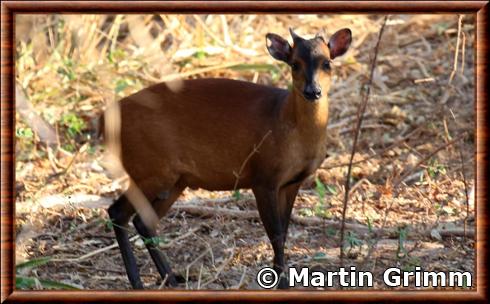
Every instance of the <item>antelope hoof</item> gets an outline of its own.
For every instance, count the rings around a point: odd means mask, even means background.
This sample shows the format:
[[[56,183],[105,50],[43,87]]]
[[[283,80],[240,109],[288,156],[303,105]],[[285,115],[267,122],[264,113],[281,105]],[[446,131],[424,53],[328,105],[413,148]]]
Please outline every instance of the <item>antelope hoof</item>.
[[[288,279],[286,277],[282,277],[282,275],[279,280],[279,282],[277,286],[277,289],[289,289]]]

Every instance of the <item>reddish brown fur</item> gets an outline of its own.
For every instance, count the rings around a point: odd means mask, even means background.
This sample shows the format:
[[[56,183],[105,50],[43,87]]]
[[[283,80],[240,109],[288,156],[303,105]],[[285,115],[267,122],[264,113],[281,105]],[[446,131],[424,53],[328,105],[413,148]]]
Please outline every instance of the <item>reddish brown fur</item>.
[[[157,216],[162,217],[186,187],[214,190],[232,190],[236,188],[252,188],[261,218],[274,250],[274,268],[279,274],[285,266],[284,247],[291,210],[299,188],[303,180],[317,169],[326,155],[326,129],[328,117],[328,106],[327,93],[330,87],[330,67],[322,65],[346,51],[350,42],[350,30],[345,29],[334,34],[338,38],[329,41],[329,47],[321,37],[306,41],[292,33],[297,46],[291,48],[285,39],[271,33],[266,37],[272,40],[268,48],[273,57],[288,63],[302,65],[294,69],[292,93],[281,89],[240,81],[225,79],[200,79],[183,81],[182,85],[176,92],[164,83],[149,87],[120,101],[121,125],[120,133],[122,162],[134,185],[138,187],[152,204]],[[124,227],[135,211],[125,194],[109,208],[109,216],[117,223],[114,227],[130,281],[134,288],[142,288],[139,272]],[[170,267],[154,244],[148,243],[147,247],[162,277],[169,275],[169,283],[175,287],[176,281],[171,272]],[[156,236],[155,230],[146,225],[137,214],[132,221],[144,239]],[[279,287],[286,288],[285,281],[280,280]]]
[[[238,172],[247,157],[268,131],[272,131],[260,147],[260,152],[253,155],[239,177],[239,188],[250,188],[258,183],[280,186],[289,182],[300,172],[312,172],[325,155],[325,133],[328,111],[327,98],[317,103],[305,102],[302,97],[280,89],[227,79],[198,79],[185,81],[180,92],[172,92],[164,83],[155,85],[123,99],[120,103],[122,119],[121,132],[122,158],[124,167],[133,180],[144,192],[151,202],[160,191],[173,187],[177,183],[194,188],[198,187],[210,190],[232,190],[236,181],[234,172]]]

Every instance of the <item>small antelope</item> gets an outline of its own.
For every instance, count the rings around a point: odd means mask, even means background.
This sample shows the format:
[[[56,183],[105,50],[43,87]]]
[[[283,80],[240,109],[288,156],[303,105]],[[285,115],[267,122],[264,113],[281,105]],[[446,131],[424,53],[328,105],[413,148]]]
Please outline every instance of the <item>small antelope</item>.
[[[137,186],[148,200],[159,218],[163,217],[186,187],[214,190],[228,190],[251,188],[255,196],[258,210],[274,252],[273,268],[279,275],[285,268],[284,249],[290,217],[295,199],[302,182],[320,166],[326,155],[326,131],[328,115],[328,103],[327,94],[330,89],[333,59],[344,54],[351,44],[351,32],[348,28],[337,31],[327,42],[320,34],[311,39],[305,39],[290,31],[294,43],[292,47],[284,38],[272,33],[266,35],[267,49],[272,57],[288,64],[291,68],[293,83],[291,91],[247,82],[225,79],[206,79],[184,80],[179,91],[171,90],[166,83],[156,84],[120,100],[120,161],[131,179],[131,186]],[[134,254],[131,249],[126,228],[131,217],[138,233],[144,238],[156,237],[155,227],[146,224],[131,202],[127,191],[111,205],[108,210],[130,283],[135,290],[143,288]],[[148,242],[146,246],[161,276],[171,286],[177,286],[177,281],[167,261],[154,243]],[[282,276],[278,288],[288,288],[287,280]]]

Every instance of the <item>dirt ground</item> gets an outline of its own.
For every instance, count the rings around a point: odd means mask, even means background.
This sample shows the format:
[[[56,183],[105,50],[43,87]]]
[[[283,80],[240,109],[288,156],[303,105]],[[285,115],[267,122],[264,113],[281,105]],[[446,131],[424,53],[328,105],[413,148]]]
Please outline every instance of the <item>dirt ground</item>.
[[[458,15],[397,15],[390,17],[381,41],[371,94],[361,131],[353,168],[351,193],[346,216],[347,228],[345,266],[373,272],[376,289],[388,289],[381,280],[383,271],[391,266],[411,271],[416,265],[427,271],[469,271],[473,276],[472,289],[476,286],[475,259],[475,215],[473,194],[475,159],[474,49],[474,17],[465,15],[458,31]],[[114,93],[103,89],[109,73],[140,73],[128,81],[133,88],[142,87],[163,76],[149,71],[146,78],[140,75],[149,70],[134,58],[116,67],[100,65],[100,75],[96,67],[82,71],[73,67],[74,79],[67,73],[60,73],[50,48],[44,55],[33,52],[34,38],[26,38],[19,34],[17,80],[35,111],[56,129],[58,149],[48,149],[38,131],[30,141],[18,134],[16,169],[16,264],[45,257],[45,262],[18,269],[18,275],[63,283],[82,289],[129,289],[130,286],[106,211],[107,206],[121,193],[125,182],[112,179],[102,165],[103,145],[93,136],[97,119],[107,100],[114,98]],[[330,112],[328,132],[328,156],[320,168],[303,186],[296,200],[286,246],[287,265],[327,271],[339,270],[339,246],[345,178],[350,154],[357,109],[363,87],[367,81],[374,48],[383,17],[375,15],[309,16],[304,17],[282,15],[251,18],[244,16],[227,16],[228,31],[236,33],[239,22],[248,22],[247,30],[230,36],[241,48],[247,45],[258,54],[247,63],[278,64],[267,57],[264,42],[256,37],[275,30],[287,37],[287,24],[293,24],[300,34],[311,35],[324,26],[331,35],[335,29],[347,26],[354,32],[354,42],[348,54],[335,63],[335,76],[330,95]],[[250,190],[213,192],[187,189],[159,225],[160,247],[168,257],[180,281],[178,289],[260,289],[254,277],[260,269],[271,264],[273,252],[256,211],[255,201]],[[194,56],[188,61],[191,67],[174,58],[172,62],[187,77],[231,77],[284,87],[288,86],[289,74],[287,67],[280,65],[277,71],[267,66],[248,70],[225,67],[209,70],[209,66],[220,65],[220,55],[208,55],[207,66],[199,65],[200,58]],[[165,288],[141,240],[131,225],[130,234],[144,284],[149,289]],[[196,36],[178,42],[178,33],[171,30],[174,18],[144,19],[142,31],[164,22],[166,29],[153,35],[153,39],[173,36],[174,42],[166,51],[175,53],[196,41]],[[121,25],[118,37],[102,23],[101,27],[121,45],[144,44],[131,37],[131,21],[122,17],[121,24],[129,23],[126,35]],[[85,122],[80,131],[70,137],[70,124],[56,119],[68,110]],[[206,26],[198,35],[206,46],[207,34],[223,30],[220,23],[215,29],[214,20],[204,19]],[[34,128],[18,109],[17,130]],[[82,91],[76,102],[57,102],[63,94],[77,96],[77,80]],[[228,60],[243,60],[240,50],[231,51]],[[39,283],[19,288],[33,289],[48,288]],[[54,84],[51,78],[62,77],[59,87],[49,90]],[[187,22],[180,30],[199,26],[199,22]],[[119,97],[129,94],[127,85],[115,95]],[[61,31],[74,20],[67,20],[56,30]],[[450,82],[456,52],[458,65]],[[42,70],[41,63],[49,61],[51,65]],[[247,44],[249,35],[254,39],[254,44]],[[74,150],[62,148],[70,142]]]

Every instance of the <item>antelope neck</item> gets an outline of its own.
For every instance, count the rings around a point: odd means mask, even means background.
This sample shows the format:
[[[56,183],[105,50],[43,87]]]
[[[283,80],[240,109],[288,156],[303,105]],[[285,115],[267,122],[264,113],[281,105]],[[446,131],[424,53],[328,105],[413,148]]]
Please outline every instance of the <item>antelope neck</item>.
[[[291,122],[295,127],[303,130],[309,132],[316,130],[324,132],[327,125],[328,115],[328,99],[326,95],[322,96],[320,99],[313,101],[306,100],[304,97],[293,89],[290,93],[284,106],[283,112],[285,117],[284,118]]]

